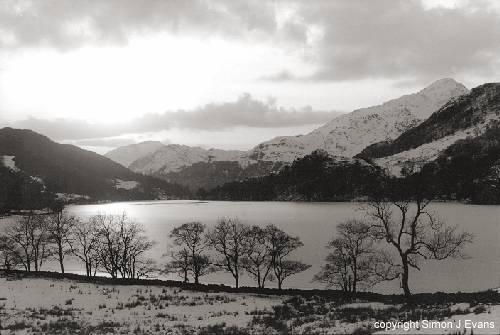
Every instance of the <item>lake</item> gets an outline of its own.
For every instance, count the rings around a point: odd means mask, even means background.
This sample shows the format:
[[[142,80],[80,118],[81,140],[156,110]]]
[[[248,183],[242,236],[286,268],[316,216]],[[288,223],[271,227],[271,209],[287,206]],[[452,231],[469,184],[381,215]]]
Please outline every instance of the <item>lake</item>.
[[[312,278],[319,269],[327,252],[324,246],[334,236],[336,225],[347,218],[356,217],[362,218],[364,214],[358,203],[309,203],[287,202],[237,202],[215,201],[206,202],[190,201],[145,201],[141,202],[126,202],[95,205],[85,205],[71,206],[67,209],[75,215],[86,216],[99,213],[114,214],[125,212],[144,225],[147,236],[157,242],[150,255],[157,260],[165,262],[161,255],[167,252],[167,248],[170,243],[168,235],[172,228],[185,222],[198,221],[205,223],[209,227],[213,226],[220,217],[238,217],[245,223],[263,226],[269,223],[273,223],[288,233],[300,237],[304,245],[293,254],[295,258],[312,265],[310,269],[287,279],[284,283],[284,288],[323,288],[324,284],[312,282]],[[412,271],[410,278],[410,287],[413,292],[458,291],[477,291],[500,286],[500,206],[484,206],[453,203],[434,203],[429,207],[449,224],[457,225],[475,235],[474,244],[467,246],[465,251],[469,258],[465,259],[438,261],[426,261],[420,264],[422,271]],[[202,282],[233,284],[232,277],[224,272],[202,277]],[[400,292],[399,282],[395,281],[378,285],[372,290],[387,293]],[[68,271],[75,272],[81,271],[80,265],[73,261],[67,265]],[[254,285],[253,281],[245,275],[240,285]],[[180,279],[178,276],[170,279]]]

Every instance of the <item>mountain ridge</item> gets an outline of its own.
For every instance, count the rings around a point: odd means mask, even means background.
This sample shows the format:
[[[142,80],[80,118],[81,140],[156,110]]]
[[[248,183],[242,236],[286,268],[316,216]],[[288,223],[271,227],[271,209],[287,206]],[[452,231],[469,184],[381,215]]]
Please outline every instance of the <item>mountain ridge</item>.
[[[417,125],[451,99],[454,99],[468,92],[466,87],[452,79],[446,78],[436,81],[417,92],[390,100],[380,105],[358,109],[350,113],[344,114],[333,119],[329,122],[307,134],[294,136],[281,136],[262,143],[247,151],[227,151],[215,149],[206,150],[198,147],[191,147],[179,145],[165,145],[154,152],[149,152],[128,165],[135,172],[154,175],[169,180],[168,175],[174,179],[182,181],[183,169],[187,169],[197,163],[206,163],[208,168],[214,168],[209,165],[213,162],[231,161],[237,162],[243,169],[258,162],[270,162],[281,165],[290,164],[296,159],[304,156],[316,150],[321,149],[335,156],[353,157],[369,145],[387,139],[392,140],[407,130]],[[231,175],[247,175],[249,174],[231,171]],[[200,188],[210,184],[210,180],[201,183]],[[113,151],[105,155],[113,159]],[[272,173],[271,170],[262,172]]]

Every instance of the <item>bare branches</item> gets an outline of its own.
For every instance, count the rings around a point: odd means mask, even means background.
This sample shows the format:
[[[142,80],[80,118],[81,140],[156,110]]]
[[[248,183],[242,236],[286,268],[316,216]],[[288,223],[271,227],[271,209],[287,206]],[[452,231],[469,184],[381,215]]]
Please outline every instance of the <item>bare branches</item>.
[[[40,215],[32,213],[21,217],[8,227],[5,232],[6,240],[10,256],[10,259],[16,259],[23,266],[26,271],[34,270],[39,271],[44,262],[52,255],[52,251],[50,243],[50,237],[46,215]]]
[[[337,287],[346,292],[355,294],[359,285],[364,286],[370,286],[382,280],[390,280],[395,277],[393,268],[388,260],[388,256],[379,251],[374,248],[370,225],[362,221],[355,219],[351,219],[342,223],[337,226],[337,238],[332,239],[327,246],[331,251],[326,258],[326,263],[314,279],[325,283],[329,286]]]
[[[248,235],[250,230],[248,226],[243,224],[236,218],[220,218],[217,224],[207,237],[212,248],[222,256],[222,258],[217,265],[231,274],[235,280],[235,286],[239,288],[239,281],[240,275],[243,269],[242,260],[244,256],[248,253],[249,244],[248,243]]]
[[[199,278],[213,271],[209,257],[203,253],[206,248],[207,248],[208,242],[205,237],[205,225],[199,222],[188,222],[176,227],[171,231],[170,236],[176,246],[181,249],[174,252],[173,257],[173,262],[169,265],[174,268],[178,268],[184,276],[184,282],[188,280],[187,276],[188,272],[191,272],[194,278],[194,283],[199,283]]]
[[[275,278],[269,275],[272,267],[271,246],[267,237],[265,230],[257,226],[252,226],[248,232],[247,245],[248,243],[247,253],[242,260],[242,265],[249,275],[255,279],[259,288],[264,288],[266,280],[272,280]]]
[[[274,274],[278,283],[278,289],[281,289],[283,281],[288,277],[294,274],[304,271],[310,267],[310,265],[304,264],[298,261],[292,261],[287,258],[296,249],[303,246],[303,244],[298,237],[294,237],[289,235],[280,229],[273,225],[268,225],[265,229],[265,233],[270,245],[270,252]]]
[[[426,209],[430,203],[430,199],[418,197],[410,197],[404,201],[400,199],[391,201],[374,200],[367,206],[366,216],[372,220],[370,228],[373,237],[378,240],[384,240],[395,248],[401,260],[402,285],[406,295],[410,295],[408,284],[409,271],[410,267],[420,270],[419,264],[419,258],[441,260],[451,257],[463,257],[462,251],[465,245],[472,242],[473,236],[466,232],[458,233],[455,227],[447,226],[438,216]]]
[[[85,264],[86,274],[89,277],[96,273],[99,263],[99,256],[98,252],[100,247],[100,237],[97,217],[92,217],[87,220],[80,221],[75,225],[72,238],[71,249],[72,254],[80,259]]]
[[[99,265],[113,278],[120,276],[124,278],[136,278],[138,273],[137,268],[138,263],[145,252],[152,248],[154,243],[145,237],[143,227],[138,223],[132,220],[124,213],[121,215],[107,215],[99,214],[90,219],[93,221],[93,227],[97,229],[99,241],[97,250],[97,254]]]

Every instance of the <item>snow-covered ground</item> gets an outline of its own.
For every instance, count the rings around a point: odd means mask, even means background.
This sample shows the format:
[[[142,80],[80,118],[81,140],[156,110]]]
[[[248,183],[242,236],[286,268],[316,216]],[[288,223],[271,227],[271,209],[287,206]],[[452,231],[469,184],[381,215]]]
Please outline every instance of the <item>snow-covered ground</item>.
[[[438,311],[435,315],[446,309],[458,315],[430,320],[453,325],[453,329],[420,328],[389,330],[375,329],[375,321],[396,322],[404,315],[403,305],[394,305],[377,302],[358,302],[341,304],[315,296],[306,299],[298,297],[216,292],[201,292],[184,290],[180,288],[154,285],[128,285],[92,283],[66,279],[0,277],[0,335],[37,333],[48,334],[60,333],[63,328],[69,333],[102,334],[116,333],[125,334],[194,334],[203,329],[207,335],[207,327],[223,324],[227,327],[234,327],[232,334],[238,334],[244,330],[244,334],[350,334],[363,328],[381,334],[498,334],[500,330],[500,305],[471,305],[466,303],[430,307]],[[285,332],[275,325],[284,321]],[[427,313],[429,306],[421,306],[420,310]],[[488,326],[481,329],[478,324]],[[466,325],[476,327],[466,329]]]
[[[500,334],[500,305],[495,305],[493,306],[485,306],[485,311],[477,314],[473,312],[468,314],[458,315],[454,315],[449,318],[445,318],[441,320],[419,320],[416,327],[407,324],[407,330],[401,327],[398,329],[393,330],[376,332],[376,334],[427,334],[448,334],[452,335],[457,334],[461,335],[484,334]],[[469,304],[460,304],[462,307]]]
[[[9,280],[5,278],[0,278],[0,317],[1,327],[0,334],[13,334],[9,331],[18,327],[14,334],[24,334],[31,330],[41,330],[59,327],[74,321],[74,327],[98,330],[109,326],[114,329],[130,333],[139,328],[145,333],[165,333],[165,329],[173,330],[172,334],[176,334],[175,329],[181,330],[185,327],[194,328],[225,322],[228,326],[233,325],[245,328],[252,317],[251,312],[257,309],[270,309],[274,305],[281,303],[282,298],[247,294],[209,293],[185,291],[179,288],[157,286],[121,285],[109,285],[86,283],[70,280],[42,279],[29,278]]]

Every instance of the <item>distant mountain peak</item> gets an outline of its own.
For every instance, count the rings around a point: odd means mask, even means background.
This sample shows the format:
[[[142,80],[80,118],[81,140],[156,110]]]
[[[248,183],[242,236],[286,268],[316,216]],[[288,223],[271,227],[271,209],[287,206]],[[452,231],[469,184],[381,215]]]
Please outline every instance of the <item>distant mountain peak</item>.
[[[432,83],[417,93],[422,94],[428,96],[438,99],[443,96],[447,97],[451,94],[462,95],[467,93],[470,91],[464,85],[458,82],[451,78],[444,78],[436,81]]]
[[[463,85],[450,78],[445,78],[434,82],[418,92],[390,100],[380,105],[364,108],[336,117],[321,127],[303,136],[280,136],[257,146],[250,152],[249,157],[264,160],[290,162],[297,158],[304,156],[317,149],[323,149],[336,156],[352,157],[373,143],[394,139],[407,130],[415,127],[444,105],[451,100],[468,93],[468,89]]]
[[[129,145],[117,148],[108,152],[105,156],[122,165],[128,168],[131,163],[140,158],[150,154],[160,149],[166,145],[159,141],[145,141],[138,143]]]

